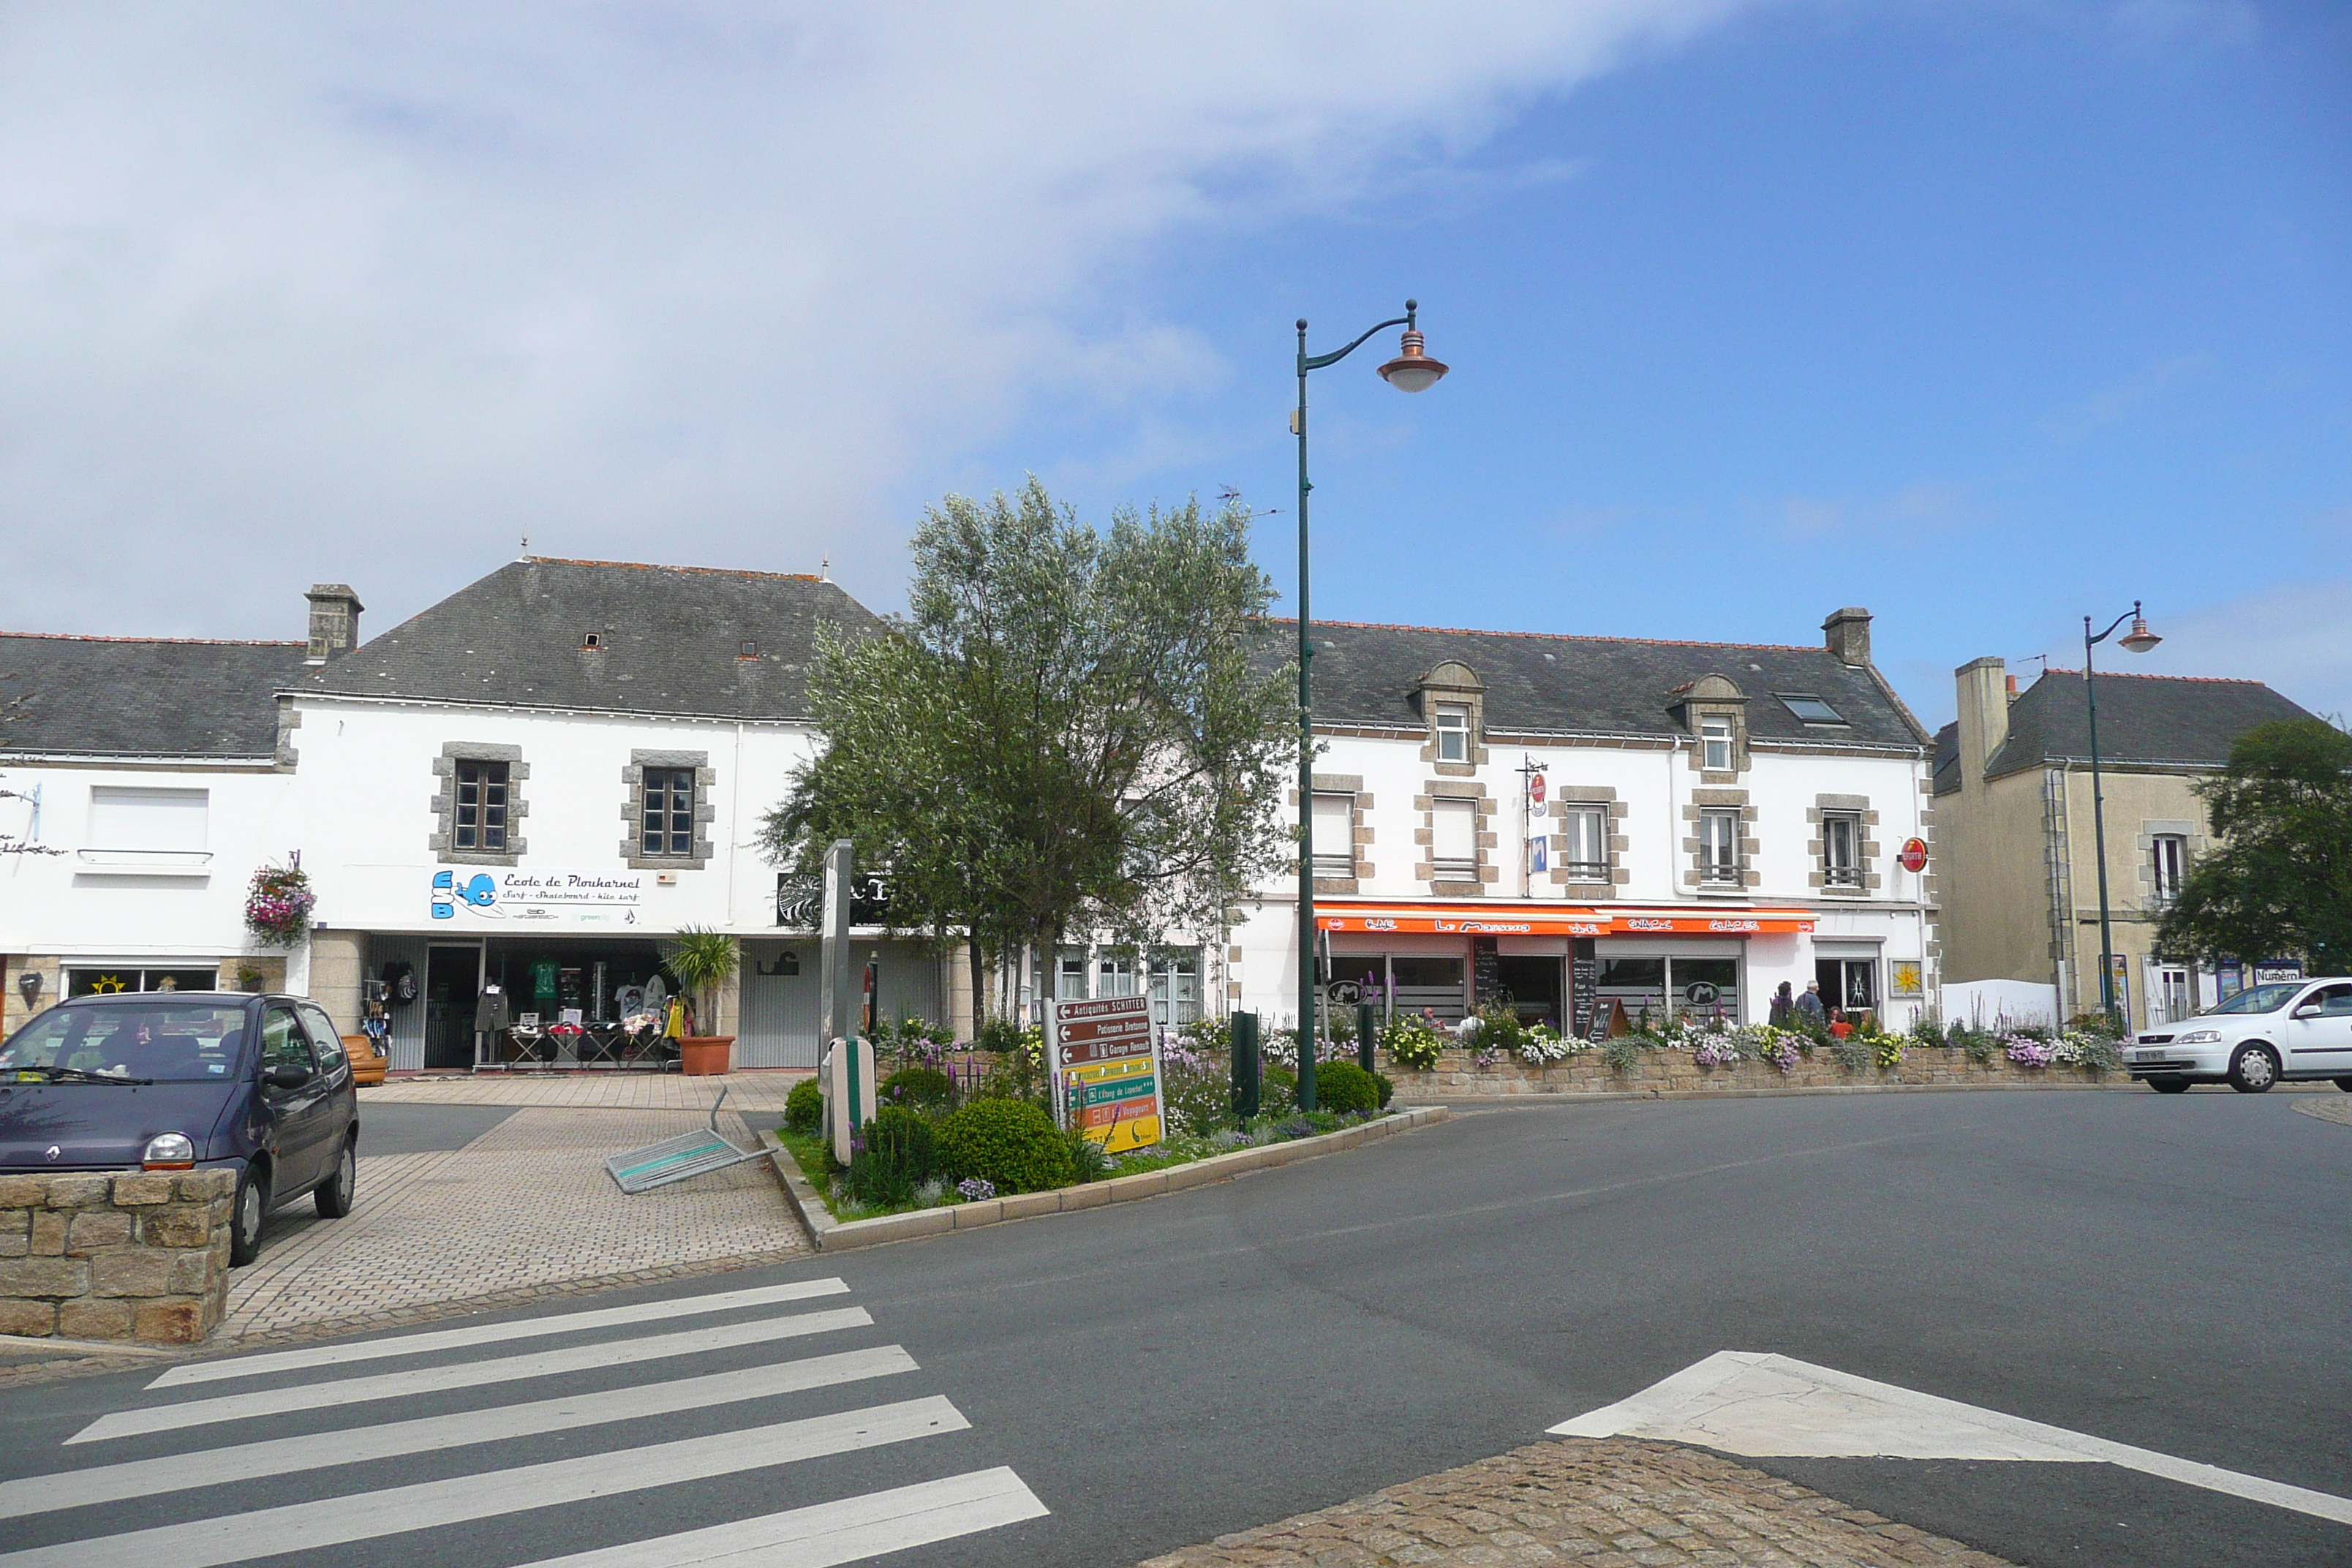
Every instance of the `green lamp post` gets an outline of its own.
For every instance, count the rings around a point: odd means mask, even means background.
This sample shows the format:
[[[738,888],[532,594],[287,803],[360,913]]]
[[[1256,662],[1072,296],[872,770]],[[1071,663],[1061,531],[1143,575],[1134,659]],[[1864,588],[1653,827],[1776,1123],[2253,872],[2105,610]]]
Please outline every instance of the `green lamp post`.
[[[1314,748],[1311,723],[1311,661],[1313,650],[1310,628],[1307,430],[1307,379],[1310,372],[1341,362],[1377,332],[1397,326],[1404,327],[1398,356],[1379,367],[1379,374],[1396,389],[1409,393],[1423,392],[1444,375],[1450,367],[1426,355],[1423,337],[1417,328],[1417,301],[1408,299],[1405,316],[1380,322],[1338,351],[1311,356],[1307,348],[1307,321],[1297,321],[1298,402],[1292,422],[1298,450],[1298,720],[1300,746],[1298,770],[1298,1043],[1297,1100],[1301,1111],[1316,1109],[1314,1038],[1318,992],[1315,958],[1317,934],[1314,907],[1312,817]]]

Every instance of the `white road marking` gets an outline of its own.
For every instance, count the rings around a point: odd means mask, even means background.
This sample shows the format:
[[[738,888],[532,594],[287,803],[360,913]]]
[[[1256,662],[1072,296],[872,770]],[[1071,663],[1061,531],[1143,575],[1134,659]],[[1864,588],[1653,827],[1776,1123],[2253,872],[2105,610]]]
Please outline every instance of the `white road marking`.
[[[1719,1352],[1629,1398],[1558,1425],[1550,1433],[1576,1436],[1628,1436],[1686,1443],[1750,1457],[1874,1457],[2104,1463],[2351,1525],[2350,1500],[2125,1445],[1768,1353]]]
[[[68,1440],[68,1445],[247,1418],[560,1374],[759,1343],[871,1324],[865,1309],[853,1307],[632,1340],[615,1341],[516,1356],[207,1398],[113,1413],[100,1418]],[[322,1435],[317,1440],[330,1447],[339,1439]]]
[[[152,1390],[273,1373],[425,1353],[461,1347],[581,1331],[646,1321],[657,1321],[845,1293],[849,1288],[840,1279],[826,1279],[564,1314],[526,1321],[401,1336],[185,1364],[168,1370],[147,1386]]]
[[[695,1531],[542,1561],[527,1568],[695,1568],[708,1564],[758,1564],[760,1568],[825,1568],[998,1527],[1051,1513],[1010,1468],[997,1468]]]
[[[0,1554],[0,1568],[211,1568],[248,1559],[302,1552],[725,1475],[968,1428],[970,1424],[946,1397],[933,1397],[647,1447],[338,1497]]]
[[[317,1469],[342,1468],[382,1459],[724,1405],[917,1370],[915,1362],[900,1346],[890,1345],[669,1382],[336,1432],[331,1439],[308,1435],[0,1482],[0,1519],[215,1485],[224,1476],[245,1479]]]

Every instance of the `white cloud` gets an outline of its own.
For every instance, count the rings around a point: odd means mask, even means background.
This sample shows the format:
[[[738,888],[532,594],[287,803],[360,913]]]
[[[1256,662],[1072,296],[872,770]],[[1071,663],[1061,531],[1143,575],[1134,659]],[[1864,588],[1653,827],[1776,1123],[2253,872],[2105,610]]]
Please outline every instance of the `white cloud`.
[[[307,581],[344,577],[383,609],[411,609],[509,555],[524,531],[542,552],[806,569],[827,551],[854,585],[890,593],[905,522],[884,505],[912,471],[942,472],[1044,396],[1121,404],[1219,384],[1224,367],[1198,336],[1138,308],[1106,313],[1097,294],[1171,234],[1349,205],[1385,170],[1441,170],[1472,152],[1517,107],[1709,26],[1746,0],[1619,0],[1486,5],[1452,16],[1399,4],[1229,4],[1158,9],[1035,4],[988,13],[971,5],[15,6],[0,21],[0,505],[13,545],[0,625],[290,636]]]

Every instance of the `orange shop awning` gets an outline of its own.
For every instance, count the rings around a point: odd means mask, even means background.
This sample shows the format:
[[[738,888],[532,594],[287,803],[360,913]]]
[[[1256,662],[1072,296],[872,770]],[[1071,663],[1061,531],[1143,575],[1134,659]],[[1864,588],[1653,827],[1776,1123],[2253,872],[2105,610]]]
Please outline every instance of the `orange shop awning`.
[[[1472,905],[1412,902],[1368,903],[1345,900],[1318,901],[1317,929],[1329,933],[1584,936],[1656,934],[1734,935],[1809,933],[1815,928],[1812,913],[1801,910],[1726,908],[1706,909],[1601,908],[1529,901]]]

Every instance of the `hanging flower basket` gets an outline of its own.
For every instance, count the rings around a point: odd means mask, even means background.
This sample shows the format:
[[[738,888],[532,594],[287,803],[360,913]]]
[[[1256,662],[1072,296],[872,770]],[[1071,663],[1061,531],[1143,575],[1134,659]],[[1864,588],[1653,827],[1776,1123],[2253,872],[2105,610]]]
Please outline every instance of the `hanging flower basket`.
[[[245,916],[249,929],[257,940],[269,946],[290,947],[298,943],[305,934],[316,898],[297,855],[288,868],[264,867],[255,872],[249,889]]]

